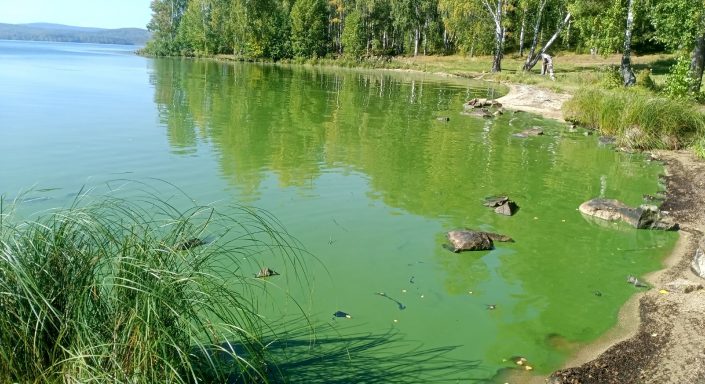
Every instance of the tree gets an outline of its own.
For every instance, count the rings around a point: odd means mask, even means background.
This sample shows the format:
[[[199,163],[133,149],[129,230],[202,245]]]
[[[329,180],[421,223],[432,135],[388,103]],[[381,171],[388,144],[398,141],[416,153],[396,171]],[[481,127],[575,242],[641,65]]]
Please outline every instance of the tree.
[[[553,45],[563,29],[569,22],[572,16],[570,11],[566,11],[565,14],[557,24],[555,28],[555,31],[537,54],[534,54],[533,42],[532,45],[532,49],[529,55],[527,55],[527,59],[523,67],[523,71],[530,71],[542,58],[546,57],[548,49]],[[559,1],[557,10],[561,13],[563,12],[562,5]],[[536,35],[539,31],[539,27],[535,27],[535,33],[534,40],[536,40]]]
[[[623,84],[626,86],[631,86],[636,84],[636,78],[631,67],[631,44],[632,32],[634,21],[634,0],[628,0],[626,24],[623,47],[623,52],[620,69],[623,80]]]
[[[153,37],[146,47],[148,52],[157,55],[172,55],[180,53],[180,44],[178,40],[178,32],[180,23],[187,6],[187,0],[152,0],[150,7],[152,10],[152,17],[146,28],[153,33]]]
[[[503,56],[505,31],[503,23],[504,8],[507,0],[496,0],[496,3],[490,3],[490,0],[482,0],[483,5],[492,18],[495,27],[494,36],[494,44],[493,61],[491,71],[494,72],[501,72],[501,60]]]
[[[357,58],[364,54],[366,42],[361,15],[357,10],[353,10],[346,15],[345,22],[341,39],[344,55]]]
[[[326,55],[328,44],[328,8],[325,0],[297,0],[292,9],[290,14],[291,22],[291,36],[293,55],[301,57],[322,57]]]
[[[679,51],[683,54],[681,60],[686,60],[685,56],[689,51],[690,57],[690,63],[689,70],[684,80],[688,85],[688,91],[692,94],[699,94],[702,83],[703,71],[705,64],[705,0],[660,0],[655,2],[651,10],[651,18],[656,31],[656,39],[664,43],[668,47]]]

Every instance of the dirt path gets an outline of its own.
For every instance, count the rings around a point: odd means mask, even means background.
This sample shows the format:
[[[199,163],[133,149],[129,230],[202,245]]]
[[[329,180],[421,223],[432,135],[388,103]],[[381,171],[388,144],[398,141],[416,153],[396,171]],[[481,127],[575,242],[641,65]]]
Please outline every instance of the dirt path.
[[[680,292],[667,285],[679,279],[684,279],[697,285],[705,285],[705,280],[695,275],[690,269],[691,262],[705,230],[705,163],[686,151],[656,151],[652,156],[664,162],[666,167],[667,198],[661,209],[668,212],[681,226],[680,236],[675,248],[665,261],[663,269],[645,277],[652,288],[631,298],[620,311],[617,325],[595,342],[583,347],[566,365],[564,369],[555,372],[544,381],[553,384],[565,383],[576,384],[632,384],[694,383],[705,384],[705,290],[697,289],[688,293]],[[528,85],[511,85],[509,94],[497,100],[507,108],[537,113],[549,118],[562,120],[561,106],[571,95],[560,94]]]

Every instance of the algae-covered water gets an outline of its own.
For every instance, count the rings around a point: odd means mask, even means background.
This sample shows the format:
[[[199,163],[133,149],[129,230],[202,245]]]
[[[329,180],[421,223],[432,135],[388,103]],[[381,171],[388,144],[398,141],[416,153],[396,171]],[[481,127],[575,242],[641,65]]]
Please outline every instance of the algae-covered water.
[[[508,113],[491,120],[460,115],[463,102],[472,97],[495,97],[505,90],[485,83],[412,74],[224,63],[178,59],[148,59],[132,55],[129,47],[0,41],[0,194],[11,199],[20,194],[22,210],[33,211],[69,205],[82,186],[102,190],[139,188],[131,182],[158,179],[173,184],[198,202],[222,207],[239,202],[271,211],[310,253],[305,264],[306,284],[287,285],[287,279],[275,279],[260,311],[278,328],[277,339],[271,346],[292,382],[386,382],[401,383],[502,381],[498,371],[516,367],[511,356],[524,356],[539,375],[557,368],[580,345],[595,339],[615,323],[618,309],[636,289],[625,282],[628,274],[640,275],[656,269],[677,238],[675,233],[640,231],[613,224],[600,225],[584,220],[576,207],[592,197],[616,198],[634,206],[643,202],[642,194],[658,194],[662,166],[636,154],[617,153],[581,131],[569,133],[565,125],[523,113]],[[454,254],[442,248],[445,231],[465,227],[498,232],[513,237],[516,243],[497,243],[495,250]],[[520,211],[513,217],[500,216],[482,205],[484,197],[506,193],[519,203]],[[546,135],[522,139],[511,134],[538,125]],[[352,318],[333,317],[335,311],[346,311]],[[298,304],[281,298],[289,294]]]

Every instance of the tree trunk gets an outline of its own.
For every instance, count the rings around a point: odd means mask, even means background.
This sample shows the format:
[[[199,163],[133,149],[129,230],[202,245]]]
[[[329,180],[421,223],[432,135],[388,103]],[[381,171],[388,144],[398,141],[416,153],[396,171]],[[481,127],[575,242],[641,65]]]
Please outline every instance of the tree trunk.
[[[701,87],[703,75],[705,67],[705,35],[701,35],[697,40],[691,56],[691,64],[690,68],[691,80],[691,92],[698,93]]]
[[[632,86],[637,82],[631,66],[631,41],[634,18],[633,5],[634,0],[628,0],[628,8],[624,40],[623,53],[620,70],[622,75],[624,86]]]
[[[414,39],[414,56],[417,56],[418,54],[419,44],[420,34],[418,26],[415,30]]]
[[[501,72],[501,63],[503,52],[504,30],[502,24],[502,16],[503,0],[497,0],[497,4],[495,10],[488,0],[483,0],[484,4],[494,21],[495,25],[495,43],[493,60],[491,72]]]
[[[570,20],[571,15],[569,11],[566,16],[562,22],[558,26],[555,32],[551,38],[547,42],[544,46],[539,54],[534,57],[528,56],[527,58],[527,62],[524,66],[523,71],[530,71],[536,64],[551,46],[555,41],[560,33],[562,29]]]
[[[525,29],[526,19],[526,15],[527,9],[524,9],[522,16],[522,20],[519,39],[519,53],[520,57],[523,56],[524,44]]]
[[[525,71],[528,65],[529,65],[530,61],[534,56],[537,45],[538,44],[539,32],[541,24],[542,14],[546,4],[547,0],[541,0],[538,11],[536,21],[534,28],[534,33],[528,56],[524,66]]]

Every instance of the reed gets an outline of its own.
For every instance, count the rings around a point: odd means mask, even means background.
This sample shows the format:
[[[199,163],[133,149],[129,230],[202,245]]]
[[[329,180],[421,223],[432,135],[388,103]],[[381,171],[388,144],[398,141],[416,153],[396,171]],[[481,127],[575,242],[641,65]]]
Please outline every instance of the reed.
[[[246,207],[232,207],[227,215],[216,212],[213,208],[196,206],[184,211],[154,197],[147,197],[136,202],[107,198],[46,213],[33,221],[17,221],[11,208],[0,200],[0,358],[0,382],[43,383],[149,383],[268,382],[277,371],[269,364],[263,336],[272,331],[258,312],[257,298],[261,293],[262,282],[254,278],[252,265],[243,264],[243,255],[256,259],[278,257],[282,263],[299,268],[302,251],[276,220],[266,212]],[[208,233],[216,236],[209,244],[199,244]]]
[[[575,93],[574,97],[564,104],[563,111],[565,119],[597,130],[600,134],[616,136],[618,145],[626,148],[642,150],[647,149],[678,149],[692,146],[700,142],[705,130],[705,116],[692,104],[683,101],[654,96],[648,93],[637,90],[583,88]]]

